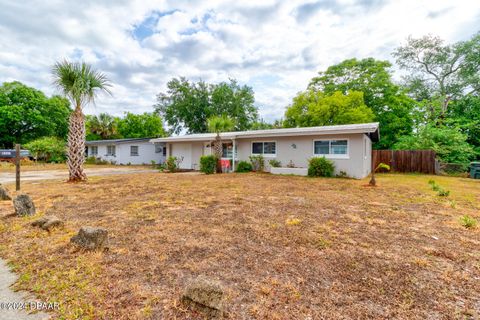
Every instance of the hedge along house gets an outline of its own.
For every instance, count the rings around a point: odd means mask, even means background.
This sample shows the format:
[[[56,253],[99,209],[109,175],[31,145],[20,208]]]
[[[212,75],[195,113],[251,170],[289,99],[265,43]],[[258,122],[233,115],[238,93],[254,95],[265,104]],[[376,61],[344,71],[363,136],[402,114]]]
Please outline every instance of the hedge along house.
[[[156,164],[165,162],[166,156],[166,152],[165,143],[157,143],[153,144],[150,142],[151,138],[135,138],[130,139],[100,140],[86,141],[86,156],[91,157],[110,162],[114,164],[121,164],[125,165],[130,164],[151,164],[153,160]]]
[[[379,127],[378,123],[359,124],[279,129],[227,132],[220,134],[223,145],[223,160],[231,160],[234,170],[239,161],[249,161],[249,157],[253,155],[260,155],[264,157],[266,170],[275,173],[284,173],[305,174],[309,159],[313,157],[324,157],[334,162],[336,174],[344,172],[349,176],[355,178],[365,178],[371,171],[372,142],[379,141]],[[198,170],[201,156],[213,154],[212,145],[217,134],[211,133],[206,134],[195,134],[163,138],[152,139],[151,143],[166,143],[166,156],[173,156],[180,160],[179,168]],[[271,168],[268,162],[272,159],[278,160],[285,169]],[[291,166],[299,169],[291,171]]]

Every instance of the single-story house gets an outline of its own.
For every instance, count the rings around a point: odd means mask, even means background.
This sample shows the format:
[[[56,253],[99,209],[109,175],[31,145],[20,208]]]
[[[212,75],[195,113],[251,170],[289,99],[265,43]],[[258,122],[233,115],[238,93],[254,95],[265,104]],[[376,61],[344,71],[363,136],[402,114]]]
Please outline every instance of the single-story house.
[[[309,159],[313,157],[324,157],[334,162],[336,173],[345,172],[348,176],[356,178],[365,178],[371,171],[372,142],[379,141],[379,123],[365,123],[363,124],[339,125],[315,127],[289,128],[232,132],[225,132],[220,134],[223,144],[223,160],[230,160],[234,170],[239,161],[249,161],[249,157],[253,155],[262,155],[265,159],[266,170],[275,173],[292,173],[305,174]],[[206,133],[150,139],[152,143],[165,143],[165,157],[173,156],[181,160],[179,166],[183,169],[190,169],[199,170],[200,156],[213,154],[212,144],[215,140],[216,134],[212,133]],[[281,162],[282,168],[270,168],[268,162],[271,158]]]
[[[86,156],[108,161],[115,164],[150,164],[153,160],[156,163],[164,163],[166,156],[166,152],[165,143],[155,143],[153,144],[150,142],[151,138],[133,138],[129,139],[100,140],[88,141],[86,143]]]

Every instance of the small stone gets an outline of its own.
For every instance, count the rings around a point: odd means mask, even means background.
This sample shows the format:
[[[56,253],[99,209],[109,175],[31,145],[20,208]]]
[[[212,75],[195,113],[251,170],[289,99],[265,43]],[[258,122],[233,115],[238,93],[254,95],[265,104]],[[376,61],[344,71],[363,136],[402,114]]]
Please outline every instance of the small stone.
[[[77,235],[76,235],[71,238],[71,242],[85,249],[90,250],[94,250],[106,248],[108,247],[108,232],[105,228],[100,228],[85,226],[80,229]]]
[[[0,200],[11,200],[11,198],[9,194],[7,189],[0,184]]]
[[[60,227],[64,225],[64,223],[62,220],[55,216],[45,216],[31,223],[32,226],[36,226],[48,231],[51,229],[55,227]]]
[[[182,298],[183,301],[194,309],[206,314],[209,317],[221,317],[223,314],[224,304],[223,300],[224,290],[220,283],[203,277],[198,277],[198,278],[190,282],[187,286]]]
[[[34,204],[32,200],[29,195],[25,194],[20,194],[13,199],[13,203],[15,211],[15,214],[19,216],[25,216],[34,215],[36,211]]]

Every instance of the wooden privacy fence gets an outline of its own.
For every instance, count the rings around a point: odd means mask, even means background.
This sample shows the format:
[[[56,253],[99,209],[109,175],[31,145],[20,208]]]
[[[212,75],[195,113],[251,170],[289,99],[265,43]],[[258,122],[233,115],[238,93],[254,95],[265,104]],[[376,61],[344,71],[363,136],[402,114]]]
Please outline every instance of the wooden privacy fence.
[[[398,172],[416,172],[428,174],[437,174],[436,166],[436,153],[432,150],[372,150],[372,170],[377,167],[379,163],[384,163],[390,165],[391,171]]]

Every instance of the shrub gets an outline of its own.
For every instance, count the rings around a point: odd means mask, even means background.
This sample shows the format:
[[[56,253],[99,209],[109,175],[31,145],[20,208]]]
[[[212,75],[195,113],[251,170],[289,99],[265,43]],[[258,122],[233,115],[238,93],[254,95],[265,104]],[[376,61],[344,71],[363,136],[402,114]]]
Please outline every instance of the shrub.
[[[66,160],[66,145],[64,141],[56,137],[43,137],[27,143],[23,146],[29,150],[32,155],[38,160],[40,159],[46,162],[62,162]]]
[[[291,159],[287,165],[287,168],[295,168],[295,165],[293,161]]]
[[[253,170],[252,165],[252,164],[246,161],[240,161],[237,166],[236,172],[251,172]]]
[[[463,215],[460,219],[460,221],[461,225],[468,229],[473,228],[475,228],[477,224],[477,220],[468,215]]]
[[[281,162],[275,159],[271,159],[269,162],[270,166],[273,167],[281,167]]]
[[[170,172],[175,172],[178,168],[179,161],[177,157],[171,156],[169,156],[166,161],[165,164],[166,169]]]
[[[314,157],[309,160],[308,175],[308,176],[315,177],[323,176],[324,177],[332,177],[334,172],[335,167],[333,162],[329,160],[328,160],[324,157]]]
[[[200,171],[206,174],[211,174],[215,173],[216,169],[217,161],[217,157],[214,155],[208,155],[206,156],[202,156],[200,159]]]
[[[102,160],[101,158],[97,158],[93,156],[91,156],[87,158],[86,157],[85,164],[89,164],[104,165],[108,164],[110,163],[106,160]]]
[[[348,175],[346,171],[341,171],[335,176],[338,178],[348,178]]]
[[[259,172],[264,171],[265,164],[264,157],[261,155],[257,155],[253,156],[250,156],[249,158],[252,165],[252,167],[253,171],[257,171]]]

